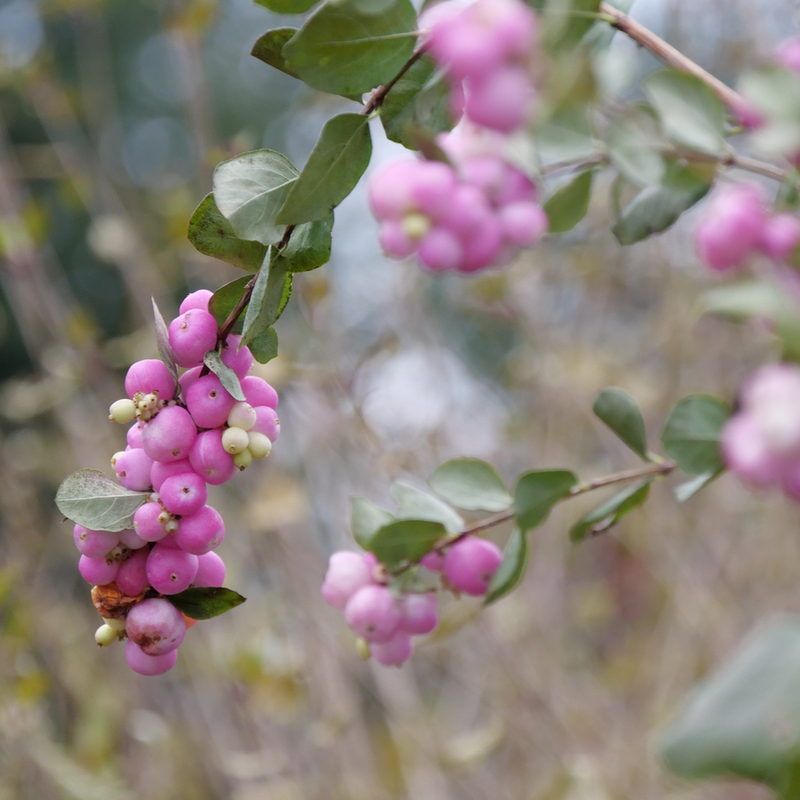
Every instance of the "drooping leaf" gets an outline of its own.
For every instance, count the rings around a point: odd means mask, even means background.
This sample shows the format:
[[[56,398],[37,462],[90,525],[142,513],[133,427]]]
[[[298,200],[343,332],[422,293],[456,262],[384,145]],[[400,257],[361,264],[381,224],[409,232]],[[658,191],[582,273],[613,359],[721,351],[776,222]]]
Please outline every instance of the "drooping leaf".
[[[55,501],[59,510],[64,516],[88,529],[117,532],[131,528],[133,515],[137,508],[145,502],[148,493],[130,491],[121,486],[101,472],[94,469],[83,469],[68,476],[60,485],[56,495]]]
[[[492,466],[480,460],[471,458],[457,458],[447,462],[436,469],[428,482],[431,488],[439,495],[457,507],[467,510],[502,511],[509,509],[513,501],[500,476]]]
[[[420,130],[432,137],[449,130],[453,127],[453,121],[450,111],[450,92],[449,85],[444,75],[437,72],[432,60],[425,56],[415,62],[387,94],[380,109],[380,118],[387,136],[391,140],[399,143],[410,149],[415,149],[416,136]]]
[[[734,775],[778,785],[786,772],[796,764],[800,750],[800,623],[790,618],[773,621],[752,635],[731,658],[696,688],[662,738],[662,755],[668,767],[679,775],[689,778]]]
[[[262,364],[266,364],[278,355],[278,336],[273,326],[269,328],[251,340],[248,346],[256,361]]]
[[[277,258],[274,251],[272,257],[259,273],[246,311],[241,342],[245,344],[263,333],[275,323],[284,309],[291,293],[291,273],[287,273],[287,263]]]
[[[645,79],[643,86],[645,92],[659,114],[665,131],[671,139],[698,152],[718,155],[725,151],[726,114],[722,103],[712,89],[695,76],[685,72],[669,69],[654,72]]]
[[[464,528],[464,521],[451,507],[437,498],[406,482],[396,481],[391,488],[391,497],[398,504],[397,519],[421,519],[441,522],[449,534],[457,534]]]
[[[706,395],[691,395],[680,400],[672,409],[661,433],[661,440],[666,454],[676,462],[681,470],[691,475],[700,475],[707,472],[716,472],[724,468],[719,449],[719,438],[723,425],[730,415],[730,410],[726,404],[716,398]]]
[[[167,367],[177,386],[179,377],[177,365],[170,344],[168,327],[156,303],[155,299],[151,297],[154,312],[155,328],[157,346],[161,359]]]
[[[278,242],[283,235],[284,226],[278,224],[276,218],[299,174],[296,168],[282,154],[269,150],[257,150],[242,154],[217,165],[213,177],[213,196],[219,210],[230,223],[237,237],[267,245]]]
[[[562,470],[542,470],[525,473],[519,478],[514,495],[514,508],[517,525],[523,533],[535,528],[545,520],[551,509],[557,502],[570,494],[572,488],[579,482],[573,472]]]
[[[551,233],[559,233],[569,231],[583,219],[588,210],[593,180],[594,167],[581,172],[567,183],[556,190],[545,202],[544,208],[550,223],[549,229]]]
[[[206,367],[220,379],[223,387],[238,401],[245,401],[245,396],[238,377],[234,371],[223,362],[220,355],[217,351],[211,350],[204,355],[204,363]]]
[[[367,117],[362,114],[339,114],[325,123],[319,139],[299,177],[292,187],[283,205],[278,212],[276,219],[280,224],[296,224],[324,219],[353,189],[368,165],[371,156],[372,146]]]
[[[417,561],[433,549],[437,542],[447,535],[445,527],[439,522],[424,520],[399,520],[381,527],[369,540],[367,549],[375,554],[379,561],[391,568],[397,567],[403,563]]]
[[[624,443],[645,460],[648,458],[645,425],[637,403],[629,394],[621,389],[610,387],[602,390],[598,395],[593,405],[593,411]]]
[[[605,138],[608,154],[613,165],[630,181],[641,186],[651,186],[660,184],[665,172],[665,163],[660,151],[661,138],[656,121],[648,107],[639,105],[633,107],[626,113],[615,119],[608,127]]]
[[[690,480],[676,487],[674,493],[677,502],[682,503],[687,501],[721,474],[722,470],[705,472]]]
[[[645,239],[670,227],[682,213],[699,201],[710,189],[713,178],[713,166],[695,164],[684,166],[672,160],[666,160],[666,169],[659,185],[645,188],[624,208],[611,230],[621,245],[629,245]]]
[[[219,326],[223,325],[235,308],[245,291],[248,284],[253,278],[250,276],[245,276],[224,285],[213,294],[209,301],[209,311],[215,318]]]
[[[583,516],[570,530],[570,539],[574,542],[579,542],[589,535],[594,535],[606,530],[616,524],[626,515],[643,504],[648,496],[652,478],[629,486]]]
[[[503,559],[489,586],[484,603],[487,605],[494,602],[507,594],[515,588],[523,578],[527,568],[529,548],[526,536],[517,529],[515,529],[506,547]]]
[[[217,208],[213,194],[208,194],[196,209],[189,222],[188,238],[194,247],[202,254],[219,259],[248,272],[255,272],[260,266],[266,253],[266,246],[256,241],[246,241],[237,237],[230,223]]]
[[[331,233],[334,222],[334,216],[332,211],[328,216],[321,220],[302,224],[295,227],[285,248],[273,256],[275,260],[285,264],[285,272],[299,272],[310,271],[324,265],[330,259],[331,245]]]
[[[392,79],[412,54],[416,40],[415,30],[416,14],[409,0],[329,0],[308,18],[301,29],[285,45],[282,52],[287,67],[309,85],[322,91],[341,94],[361,94]]]
[[[396,520],[395,516],[364,498],[356,496],[351,498],[351,529],[356,542],[363,548],[367,550],[372,539],[377,530]]]
[[[206,620],[220,615],[244,603],[246,598],[234,591],[223,587],[193,587],[178,593],[164,597],[189,618],[197,620]]]

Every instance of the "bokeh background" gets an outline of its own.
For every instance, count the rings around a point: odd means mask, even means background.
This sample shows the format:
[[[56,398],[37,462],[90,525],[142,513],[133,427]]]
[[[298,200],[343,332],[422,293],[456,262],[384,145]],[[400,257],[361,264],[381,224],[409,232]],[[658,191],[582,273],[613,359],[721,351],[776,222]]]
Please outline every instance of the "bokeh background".
[[[120,647],[99,651],[92,638],[99,621],[77,567],[78,554],[52,500],[62,477],[83,466],[109,470],[108,459],[124,445],[124,430],[105,419],[130,362],[156,355],[150,308],[151,294],[170,319],[187,290],[217,287],[242,273],[197,254],[185,239],[188,218],[209,188],[215,162],[256,146],[278,149],[302,166],[326,118],[350,104],[316,93],[248,56],[257,34],[288,21],[244,0],[0,0],[0,799],[297,800],[461,800],[612,800],[618,798],[763,798],[766,790],[742,783],[689,784],[670,777],[657,760],[657,734],[695,682],[722,661],[760,619],[777,612],[800,613],[800,546],[796,506],[775,496],[755,496],[727,475],[682,507],[671,496],[678,477],[656,484],[647,505],[610,533],[577,547],[568,543],[567,529],[601,494],[565,503],[535,532],[528,576],[521,588],[486,612],[472,600],[444,601],[442,625],[401,671],[361,662],[342,618],[318,593],[329,552],[349,546],[348,498],[357,493],[388,507],[392,479],[421,483],[445,459],[463,454],[488,459],[510,480],[526,468],[567,467],[587,478],[634,466],[633,456],[590,414],[594,394],[605,385],[620,385],[641,401],[653,446],[670,405],[688,392],[709,392],[731,399],[742,376],[772,353],[763,333],[700,317],[695,298],[712,280],[698,267],[690,245],[692,214],[657,239],[623,251],[608,232],[608,193],[601,181],[587,218],[570,234],[553,237],[505,270],[474,279],[436,278],[381,257],[361,186],[338,210],[330,265],[295,279],[295,296],[278,325],[281,357],[257,371],[280,390],[283,433],[270,458],[211,494],[227,521],[227,584],[249,597],[244,607],[192,629],[172,673],[145,679],[128,670]],[[798,3],[781,0],[637,0],[633,14],[729,83],[743,67],[765,60],[777,40],[798,31]],[[611,50],[615,80],[634,86],[656,63],[618,35]],[[376,126],[374,165],[399,153]]]

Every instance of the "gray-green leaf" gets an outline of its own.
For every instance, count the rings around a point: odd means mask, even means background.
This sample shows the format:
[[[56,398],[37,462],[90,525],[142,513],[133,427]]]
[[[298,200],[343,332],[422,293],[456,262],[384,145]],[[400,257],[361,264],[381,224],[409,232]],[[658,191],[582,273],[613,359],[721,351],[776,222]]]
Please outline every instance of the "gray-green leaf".
[[[582,220],[587,213],[590,199],[594,173],[594,167],[580,173],[558,189],[548,198],[544,205],[544,209],[549,219],[549,229],[551,233],[559,233],[569,231]]]
[[[628,487],[586,514],[570,529],[570,538],[574,543],[582,540],[588,535],[594,535],[606,530],[616,524],[626,515],[643,504],[648,497],[651,479],[636,483]]]
[[[249,342],[248,346],[256,361],[262,364],[266,364],[278,355],[278,337],[274,327],[269,327],[267,330],[255,337]]]
[[[674,493],[677,502],[682,503],[687,501],[721,474],[722,470],[705,472],[694,478],[676,487]]]
[[[222,386],[238,401],[245,401],[245,397],[238,377],[234,371],[224,364],[218,351],[210,350],[204,356],[204,363],[206,367],[220,379]]]
[[[487,605],[494,602],[507,594],[515,588],[523,578],[527,568],[529,548],[526,536],[517,529],[515,529],[506,547],[503,559],[489,586],[484,603]]]
[[[469,458],[459,458],[450,460],[436,469],[428,482],[431,488],[439,495],[454,505],[465,510],[503,511],[509,508],[513,501],[504,484],[503,480],[494,468],[481,460]]]
[[[356,496],[351,498],[351,528],[354,538],[361,547],[368,550],[371,541],[377,530],[395,521],[395,516],[364,498]]]
[[[158,351],[162,361],[164,362],[173,378],[177,387],[178,384],[178,370],[169,341],[169,336],[168,327],[156,303],[155,299],[151,297],[154,312],[156,339]]]
[[[661,433],[661,441],[668,456],[673,459],[684,472],[691,475],[700,475],[707,472],[716,472],[724,468],[719,449],[719,438],[723,425],[730,415],[730,410],[726,404],[716,398],[706,395],[692,395],[682,399],[673,407]]]
[[[442,523],[449,534],[457,534],[464,528],[464,520],[450,506],[433,496],[404,481],[396,481],[391,488],[391,496],[398,506],[397,519],[421,519],[435,521]]]
[[[543,470],[525,473],[520,477],[515,490],[514,501],[514,508],[517,524],[523,533],[535,528],[545,520],[551,509],[558,501],[569,495],[572,489],[579,481],[572,472],[563,470]]]
[[[605,139],[609,157],[613,165],[630,181],[641,186],[659,185],[664,175],[665,163],[659,149],[660,132],[651,112],[644,106],[634,106],[626,113],[614,120],[608,127]]]
[[[598,395],[593,405],[593,412],[630,448],[647,461],[647,445],[644,421],[636,401],[626,392],[619,388],[611,387],[602,390]]]
[[[64,516],[88,529],[116,532],[132,528],[133,522],[133,515],[137,508],[145,502],[148,493],[130,491],[112,480],[103,473],[94,469],[83,469],[68,476],[60,485],[55,498],[56,505]]]

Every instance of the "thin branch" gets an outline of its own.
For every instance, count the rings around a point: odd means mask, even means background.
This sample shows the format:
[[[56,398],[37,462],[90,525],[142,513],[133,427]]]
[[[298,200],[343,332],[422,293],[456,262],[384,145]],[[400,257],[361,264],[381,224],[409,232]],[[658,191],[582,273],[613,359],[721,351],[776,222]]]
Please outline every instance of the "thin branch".
[[[566,160],[547,165],[542,168],[540,174],[544,176],[565,170],[572,169],[578,170],[595,165],[607,163],[608,157],[606,153],[597,153],[592,156]]]
[[[381,86],[374,90],[370,98],[359,113],[363,115],[367,116],[379,109],[389,92],[425,52],[425,47],[423,46],[417,49],[397,74],[388,83]]]
[[[606,2],[601,2],[600,11],[611,25],[627,35],[669,65],[694,75],[710,87],[724,103],[735,111],[745,105],[745,101],[740,95],[679,51],[626,14]]]

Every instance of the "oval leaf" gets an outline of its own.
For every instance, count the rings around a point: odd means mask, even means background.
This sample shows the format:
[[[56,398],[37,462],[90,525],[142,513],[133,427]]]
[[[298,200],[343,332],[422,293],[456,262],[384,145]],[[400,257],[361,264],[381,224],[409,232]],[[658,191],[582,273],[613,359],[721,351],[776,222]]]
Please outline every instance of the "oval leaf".
[[[209,301],[208,310],[215,318],[219,326],[222,326],[233,311],[246,289],[248,285],[254,278],[246,276],[228,283],[224,285],[213,294]],[[241,314],[239,319],[242,319]]]
[[[457,534],[464,528],[464,520],[449,505],[408,483],[401,481],[397,481],[391,487],[391,497],[398,505],[397,519],[421,519],[441,522],[449,534]]]
[[[497,471],[487,463],[477,459],[467,458],[458,458],[447,462],[436,469],[428,482],[433,491],[457,507],[467,510],[477,510],[498,512],[508,509],[513,501]]]
[[[267,245],[279,242],[285,228],[276,222],[277,213],[283,205],[299,173],[283,154],[268,150],[257,150],[240,155],[216,165],[213,177],[213,196],[219,210],[230,223],[237,237]]]
[[[362,497],[352,497],[351,502],[351,527],[354,538],[362,548],[368,549],[372,538],[378,529],[387,525],[395,520],[395,516]]]
[[[643,504],[648,497],[651,479],[644,482],[636,483],[615,495],[605,502],[582,517],[570,530],[570,539],[574,542],[579,542],[587,536],[593,536],[605,531],[617,523],[626,515]]]
[[[514,510],[517,524],[523,533],[535,528],[545,520],[551,508],[560,500],[569,495],[571,490],[579,481],[571,471],[557,470],[544,470],[525,473],[520,478],[515,489]]]
[[[278,258],[274,253],[269,264],[264,266],[258,274],[245,315],[242,337],[242,344],[247,344],[254,338],[264,332],[275,323],[284,309],[291,293],[292,277],[287,271],[287,262]]]
[[[610,124],[605,137],[609,157],[613,165],[629,180],[642,186],[658,185],[662,180],[665,169],[665,162],[659,150],[660,137],[656,122],[648,111],[641,107],[634,107],[631,111],[615,120]]]
[[[647,461],[647,445],[644,421],[636,401],[627,393],[621,389],[612,387],[604,389],[600,392],[593,405],[593,412],[600,419],[629,447]]]
[[[206,620],[220,615],[242,604],[246,599],[235,591],[222,587],[193,587],[176,594],[165,596],[175,607],[189,618],[197,620]]]
[[[133,515],[137,508],[145,502],[148,493],[129,491],[98,470],[92,469],[83,469],[68,476],[60,485],[55,500],[57,506],[63,515],[74,522],[92,530],[119,532],[133,527]]]
[[[716,398],[705,395],[693,395],[682,399],[673,407],[662,431],[661,438],[666,454],[676,462],[681,470],[691,475],[698,475],[708,472],[716,472],[724,468],[719,449],[719,438],[722,427],[730,415],[728,406]]]
[[[220,355],[217,351],[211,350],[206,353],[203,360],[205,365],[213,373],[218,376],[223,387],[238,401],[245,401],[245,396],[238,377],[236,373],[223,362]]]
[[[292,187],[283,206],[277,214],[277,222],[284,224],[296,224],[324,219],[354,188],[369,163],[372,151],[372,146],[367,116],[349,113],[336,116],[326,122],[319,139],[302,172]]]
[[[677,486],[674,490],[674,494],[677,502],[682,503],[687,501],[721,474],[723,470],[718,470],[714,472],[705,472],[691,480]]]
[[[288,14],[298,14],[306,12],[314,6],[320,0],[255,0],[256,3],[268,9],[277,13]]]
[[[556,190],[543,205],[550,223],[549,229],[551,233],[559,233],[569,231],[583,219],[587,212],[591,195],[594,169],[590,169],[576,175],[570,182]]]
[[[526,535],[515,529],[505,549],[503,561],[491,581],[484,603],[486,605],[494,602],[507,594],[515,588],[523,578],[527,568],[529,548]]]
[[[274,260],[285,263],[284,270],[291,273],[309,271],[324,265],[329,260],[331,251],[331,233],[334,222],[334,216],[331,211],[324,219],[299,225],[295,227],[287,244],[281,251],[274,256]]]
[[[322,91],[337,94],[361,94],[389,81],[396,75],[413,52],[416,36],[415,28],[416,14],[409,0],[329,0],[308,18],[302,28],[284,47],[282,52],[287,66],[309,85]]]
[[[176,388],[178,385],[178,370],[170,344],[168,327],[156,303],[155,299],[151,297],[154,314],[156,338],[157,346],[161,359],[167,367],[175,382]]]
[[[248,345],[249,348],[256,361],[261,364],[265,364],[278,356],[278,337],[274,327],[269,327],[268,329],[251,340]]]
[[[397,567],[404,562],[415,562],[430,552],[437,543],[447,535],[446,529],[442,523],[424,520],[399,520],[380,528],[370,539],[367,549],[375,554],[379,561],[391,568]]]

